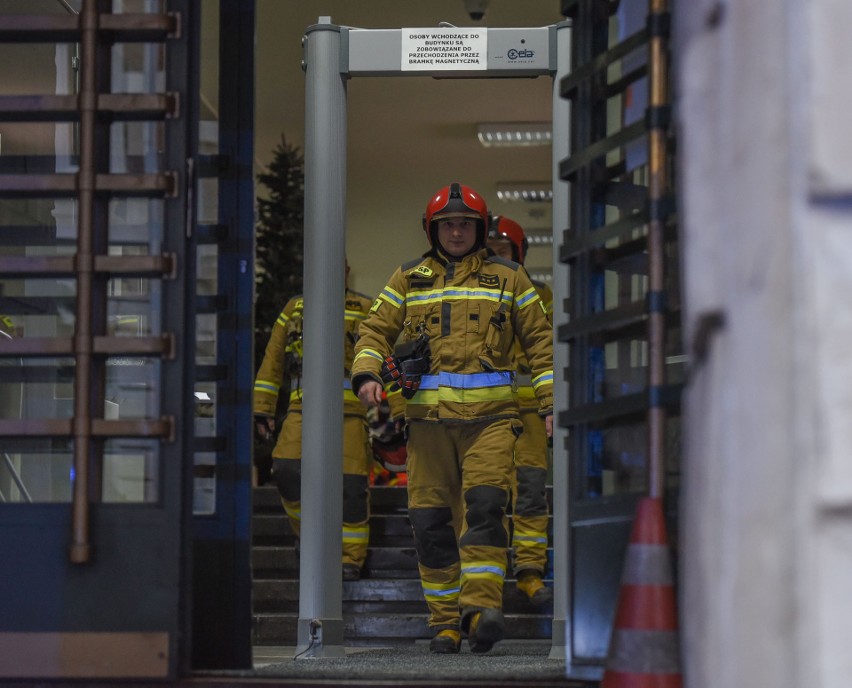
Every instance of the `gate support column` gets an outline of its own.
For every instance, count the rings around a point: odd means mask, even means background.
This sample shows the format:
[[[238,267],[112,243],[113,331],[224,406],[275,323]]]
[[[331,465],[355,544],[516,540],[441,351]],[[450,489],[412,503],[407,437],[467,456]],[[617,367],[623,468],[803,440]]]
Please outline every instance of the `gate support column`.
[[[552,289],[560,305],[553,309],[554,346],[553,350],[554,392],[554,414],[552,451],[553,493],[552,497],[554,606],[550,659],[564,659],[567,665],[571,660],[570,555],[570,530],[568,509],[570,493],[570,476],[567,443],[567,431],[556,422],[558,410],[569,408],[568,386],[564,374],[568,367],[568,347],[557,343],[555,334],[568,317],[562,302],[569,293],[569,267],[560,261],[559,250],[553,250]],[[565,21],[556,26],[556,72],[553,79],[552,152],[552,220],[553,246],[558,247],[562,241],[563,232],[570,225],[570,183],[560,179],[560,161],[570,156],[570,101],[560,95],[561,80],[571,72],[571,22]]]
[[[310,527],[302,529],[300,541],[300,592],[296,655],[300,657],[344,657],[341,570],[342,479],[343,417],[342,381],[344,296],[345,292],[346,90],[340,67],[340,27],[331,24],[330,17],[320,17],[319,24],[309,27],[304,38],[306,82],[304,261],[305,338],[308,344],[304,351],[303,429],[322,429],[302,434],[302,517]]]

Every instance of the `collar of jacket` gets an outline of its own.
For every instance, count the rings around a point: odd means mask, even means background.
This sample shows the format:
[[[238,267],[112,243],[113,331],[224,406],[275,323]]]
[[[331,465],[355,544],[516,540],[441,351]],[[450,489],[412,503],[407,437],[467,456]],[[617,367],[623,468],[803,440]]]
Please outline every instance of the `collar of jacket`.
[[[488,256],[488,249],[484,247],[474,249],[469,253],[459,257],[450,257],[444,254],[439,248],[435,248],[425,254],[424,257],[430,257],[434,259],[438,262],[445,268],[451,263],[466,263],[471,262],[471,272],[477,272],[480,268],[482,263]]]

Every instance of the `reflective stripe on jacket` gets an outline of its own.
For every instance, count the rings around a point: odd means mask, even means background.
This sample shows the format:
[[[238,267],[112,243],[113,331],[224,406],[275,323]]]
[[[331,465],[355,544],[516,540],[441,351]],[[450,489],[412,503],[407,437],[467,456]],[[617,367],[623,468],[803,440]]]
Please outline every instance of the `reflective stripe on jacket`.
[[[255,414],[274,415],[280,391],[287,378],[285,389],[290,389],[290,401],[289,410],[301,411],[302,399],[301,381],[303,298],[299,296],[289,300],[274,324],[261,366],[255,379],[253,409]],[[354,356],[354,347],[360,324],[367,316],[371,302],[369,297],[347,289],[345,296],[344,317],[344,339],[343,386],[344,414],[365,415],[366,410],[351,389],[349,374]]]
[[[518,265],[481,250],[456,262],[446,263],[433,253],[396,270],[370,310],[370,316],[362,323],[352,370],[353,381],[358,385],[365,376],[380,382],[381,361],[394,349],[400,334],[402,343],[415,339],[422,330],[428,334],[431,353],[429,374],[423,376],[419,390],[406,404],[406,416],[411,419],[459,421],[477,421],[492,417],[518,417],[515,377],[516,360],[513,349],[516,336],[528,355],[541,413],[552,411],[552,328],[546,316],[544,306],[526,272]]]
[[[519,406],[525,410],[538,409],[538,402],[532,384],[532,378],[528,361],[520,342],[516,338],[515,347],[515,353],[518,363],[517,369],[519,374],[517,379],[518,397]],[[542,282],[535,280],[531,280],[544,306],[548,320],[552,323],[552,306],[553,294],[549,286]]]

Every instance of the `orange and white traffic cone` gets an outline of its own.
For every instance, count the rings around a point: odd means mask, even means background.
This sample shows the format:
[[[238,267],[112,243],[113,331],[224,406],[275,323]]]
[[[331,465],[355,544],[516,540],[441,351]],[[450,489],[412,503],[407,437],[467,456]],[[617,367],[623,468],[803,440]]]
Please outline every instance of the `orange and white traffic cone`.
[[[648,497],[639,502],[626,555],[613,630],[601,688],[682,688],[683,684],[680,669],[676,599],[661,499]]]

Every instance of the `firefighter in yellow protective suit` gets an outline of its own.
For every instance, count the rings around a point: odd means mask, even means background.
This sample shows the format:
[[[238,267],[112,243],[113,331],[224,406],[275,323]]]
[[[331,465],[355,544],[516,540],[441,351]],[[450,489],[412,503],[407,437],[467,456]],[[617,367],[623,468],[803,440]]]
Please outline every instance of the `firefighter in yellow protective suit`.
[[[302,366],[303,298],[295,297],[286,304],[274,326],[254,386],[254,412],[257,431],[263,437],[270,437],[274,430],[274,416],[279,393],[285,381],[289,381],[289,406],[278,439],[272,452],[274,477],[291,526],[298,538],[301,530],[301,473],[302,401],[301,372]],[[344,580],[359,580],[366,557],[369,535],[369,492],[368,479],[373,463],[369,442],[365,408],[352,391],[349,378],[359,326],[366,316],[373,300],[346,288],[344,320],[345,354],[342,369],[342,380],[344,401],[343,438],[343,501],[342,552]],[[346,272],[348,279],[349,267],[347,263]]]
[[[531,370],[520,343],[516,340],[516,354],[518,365],[518,398],[524,430],[515,445],[515,477],[512,496],[512,531],[513,573],[517,581],[517,588],[533,605],[540,606],[552,602],[553,592],[541,581],[547,562],[549,508],[546,496],[546,482],[548,470],[548,447],[544,421],[538,413],[538,404],[531,382]],[[497,255],[515,262],[523,266],[529,244],[521,226],[515,221],[503,216],[493,216],[487,246]],[[549,319],[552,324],[552,291],[546,284],[531,279]]]
[[[454,182],[438,191],[429,201],[422,223],[432,248],[424,256],[397,268],[370,310],[370,316],[362,323],[352,370],[353,387],[365,405],[380,404],[383,384],[397,383],[406,399],[408,494],[409,517],[414,532],[422,586],[430,612],[428,624],[434,633],[429,649],[436,653],[458,653],[465,632],[472,652],[486,652],[504,636],[505,624],[501,609],[509,543],[507,509],[512,480],[514,443],[521,430],[516,392],[513,347],[517,336],[529,358],[533,384],[547,428],[552,429],[552,330],[539,297],[526,272],[515,263],[490,255],[486,248],[489,215],[483,198],[471,189]]]

